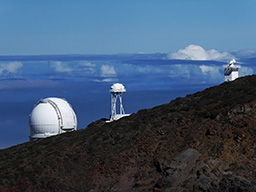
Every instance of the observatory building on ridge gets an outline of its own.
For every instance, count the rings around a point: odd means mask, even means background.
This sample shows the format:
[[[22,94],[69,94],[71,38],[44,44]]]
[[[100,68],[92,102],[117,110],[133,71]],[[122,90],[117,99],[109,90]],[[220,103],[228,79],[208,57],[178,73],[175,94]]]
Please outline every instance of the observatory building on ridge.
[[[109,122],[120,119],[121,118],[127,116],[131,115],[129,114],[125,114],[124,108],[122,102],[122,96],[126,91],[125,86],[119,83],[116,83],[112,85],[110,89],[111,97],[111,116]],[[117,111],[117,103],[119,99],[119,104],[120,110],[118,115]]]
[[[30,116],[29,122],[30,134],[29,136],[30,140],[34,140],[44,138],[55,135],[76,130],[77,130],[77,119],[75,113],[72,108],[71,106],[65,99],[55,98],[51,98],[41,99],[35,106]]]
[[[225,66],[224,71],[225,78],[225,82],[228,81],[232,81],[239,77],[238,71],[240,67],[239,65],[233,65],[237,62],[235,61],[237,60],[233,59],[227,64],[229,65]]]

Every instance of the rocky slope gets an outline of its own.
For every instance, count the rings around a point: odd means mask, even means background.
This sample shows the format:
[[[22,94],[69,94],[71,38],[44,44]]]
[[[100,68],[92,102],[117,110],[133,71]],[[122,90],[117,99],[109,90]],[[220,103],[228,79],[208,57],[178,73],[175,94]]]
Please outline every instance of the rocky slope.
[[[0,151],[0,191],[114,191],[252,191],[256,191],[256,76],[248,76],[190,95],[184,98],[178,98],[167,104],[150,109],[142,110],[130,116],[111,123],[105,123],[102,119],[89,125],[86,129],[16,146]]]

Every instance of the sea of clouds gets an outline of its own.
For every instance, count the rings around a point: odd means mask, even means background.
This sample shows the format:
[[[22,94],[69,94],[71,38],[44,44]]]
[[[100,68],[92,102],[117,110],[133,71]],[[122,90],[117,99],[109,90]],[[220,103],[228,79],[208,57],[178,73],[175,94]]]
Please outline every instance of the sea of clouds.
[[[220,84],[224,81],[223,68],[232,58],[237,59],[237,64],[241,65],[240,76],[250,75],[255,73],[256,50],[242,50],[220,51],[213,49],[207,50],[198,45],[188,45],[188,46],[175,52],[150,54],[141,53],[131,54],[97,55],[66,55],[44,56],[0,56],[0,118],[1,122],[0,129],[3,134],[0,135],[0,148],[4,148],[19,143],[27,141],[29,132],[28,125],[29,115],[37,101],[46,97],[56,97],[65,98],[70,102],[78,116],[78,128],[84,128],[92,121],[102,118],[108,118],[110,113],[110,96],[109,89],[112,84],[118,82],[123,83],[128,91],[124,95],[124,106],[127,113],[134,113],[140,109],[147,108],[166,103],[175,98],[181,96],[199,91],[211,86]]]

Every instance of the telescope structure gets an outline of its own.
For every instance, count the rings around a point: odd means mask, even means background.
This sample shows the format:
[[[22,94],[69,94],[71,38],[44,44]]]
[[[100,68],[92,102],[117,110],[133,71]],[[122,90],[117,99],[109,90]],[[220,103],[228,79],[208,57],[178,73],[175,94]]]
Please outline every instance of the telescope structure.
[[[129,114],[125,114],[124,108],[122,102],[122,96],[126,91],[125,87],[121,84],[120,83],[116,83],[112,85],[110,89],[111,97],[111,116],[109,122],[120,119],[121,118],[127,116],[131,115]],[[119,110],[119,115],[117,112],[117,103],[119,100],[119,105],[120,109]]]
[[[235,61],[237,60],[233,59],[227,64],[229,65],[225,66],[224,71],[225,78],[225,82],[228,81],[232,81],[239,77],[239,75],[238,71],[240,67],[239,65],[233,65],[237,62]]]

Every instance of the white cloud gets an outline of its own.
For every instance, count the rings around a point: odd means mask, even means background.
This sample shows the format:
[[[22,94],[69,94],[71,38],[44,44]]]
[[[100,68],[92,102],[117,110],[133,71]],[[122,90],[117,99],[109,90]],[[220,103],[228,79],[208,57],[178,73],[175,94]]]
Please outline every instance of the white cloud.
[[[206,75],[208,74],[206,73],[213,72],[219,72],[219,67],[210,66],[202,65],[201,64],[200,68],[203,74]]]
[[[65,64],[59,61],[54,61],[56,62],[52,62],[50,66],[55,69],[56,72],[63,72],[61,73],[66,72],[72,72],[73,70],[73,69],[69,67]]]
[[[120,81],[116,78],[104,78],[106,79],[98,80],[100,79],[96,79],[93,81],[98,82],[116,82]]]
[[[82,69],[91,73],[95,73],[95,70],[96,64],[93,64],[87,61],[83,61],[79,63],[79,67],[82,67]]]
[[[220,52],[214,49],[209,50],[205,50],[205,49],[198,45],[194,45],[192,44],[183,49],[178,50],[178,52],[171,53],[167,55],[168,60],[169,59],[173,59],[190,60],[229,60],[235,57],[227,52]]]
[[[2,73],[8,73],[6,74],[13,73],[17,73],[18,69],[22,68],[23,66],[22,62],[11,62],[7,63],[4,63],[0,64],[0,75],[4,74]]]
[[[54,69],[56,72],[65,73],[72,73],[70,72],[78,73],[80,72],[86,74],[94,74],[96,70],[96,65],[91,63],[87,61],[82,61],[77,63],[69,62],[54,61],[53,63],[52,61],[50,67]]]
[[[205,77],[209,79],[209,80],[213,82],[216,81],[220,81],[224,78],[223,73],[219,72],[222,70],[223,70],[223,68],[218,66],[212,66],[203,65],[199,66],[201,70],[201,71]]]
[[[242,50],[235,50],[229,51],[237,57],[240,58],[251,58],[256,57],[256,49],[246,49]]]
[[[105,78],[107,79],[103,79],[102,82],[110,82],[119,81],[117,79],[113,78]]]
[[[190,76],[191,66],[178,64],[174,64],[176,65],[171,66],[171,70],[169,72],[169,76],[172,78],[176,78],[180,77],[185,78],[190,78]]]
[[[254,71],[253,69],[249,67],[241,66],[240,70],[239,71],[239,76],[242,76],[251,75],[255,72]]]
[[[92,68],[96,67],[96,65],[91,63],[87,61],[82,61],[81,63],[80,61],[80,66],[87,67],[94,67]]]
[[[101,68],[101,77],[116,77],[116,72],[113,66],[107,65],[102,65]]]

